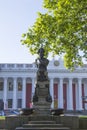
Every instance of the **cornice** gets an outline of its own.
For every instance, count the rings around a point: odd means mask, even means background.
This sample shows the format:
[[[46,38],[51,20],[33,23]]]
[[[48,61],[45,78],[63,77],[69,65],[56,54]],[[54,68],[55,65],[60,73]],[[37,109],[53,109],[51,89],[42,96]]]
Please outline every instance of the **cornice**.
[[[75,70],[72,72],[70,70],[62,69],[48,69],[48,71],[47,69],[48,73],[87,73],[87,69],[83,69]],[[27,73],[25,72],[29,73],[27,72],[32,73],[36,73],[37,71],[37,69],[2,69],[4,70],[0,70],[0,72],[10,72],[8,73],[12,72],[19,73],[17,72],[24,73],[22,72]]]
[[[75,70],[72,72],[68,70],[62,69],[60,70],[56,69],[52,69],[54,70],[49,69],[48,72],[51,73],[87,73],[87,70]]]
[[[32,69],[18,69],[20,70],[14,69],[9,69],[11,70],[6,69],[4,70],[0,70],[0,72],[10,72],[8,73],[12,72],[16,72],[14,73],[20,72],[21,73],[26,72],[24,73],[29,72],[36,72],[36,70]]]

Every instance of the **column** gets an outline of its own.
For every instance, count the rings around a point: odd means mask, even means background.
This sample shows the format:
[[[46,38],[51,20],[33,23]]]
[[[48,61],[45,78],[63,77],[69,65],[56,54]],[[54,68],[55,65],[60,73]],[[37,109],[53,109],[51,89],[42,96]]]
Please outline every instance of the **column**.
[[[78,80],[75,85],[76,85],[76,110],[78,110]]]
[[[72,78],[69,79],[68,94],[68,108],[69,110],[73,110],[73,100],[72,95],[73,97],[72,92]]]
[[[59,108],[63,108],[63,80],[64,79],[60,78],[59,91],[59,101],[58,99],[59,104]]]
[[[4,108],[5,110],[8,106],[6,105],[8,104],[7,101],[7,78],[5,76],[4,81],[4,93],[3,97],[5,98],[3,98],[4,104]]]
[[[57,94],[58,92],[58,97],[57,104],[58,104],[57,108],[59,108],[59,79],[57,83],[58,85],[58,90]]]
[[[35,78],[32,78],[32,99],[35,91]]]
[[[17,107],[17,78],[16,77],[12,80],[14,80],[13,83],[13,109],[16,109]]]
[[[78,109],[81,110],[82,110],[82,79],[80,77],[78,80]]]
[[[51,78],[50,81],[50,94],[52,97],[52,101],[51,108],[54,108],[54,89],[53,82],[53,78]]]
[[[25,108],[26,106],[26,78],[24,76],[23,78],[22,91],[22,108]]]

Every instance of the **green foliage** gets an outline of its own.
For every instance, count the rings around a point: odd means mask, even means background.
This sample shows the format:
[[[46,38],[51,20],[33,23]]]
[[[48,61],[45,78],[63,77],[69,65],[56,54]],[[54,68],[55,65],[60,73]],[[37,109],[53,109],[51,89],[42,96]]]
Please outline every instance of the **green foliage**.
[[[55,54],[59,55],[63,54],[64,56],[65,66],[70,69],[74,69],[74,66],[78,65],[82,65],[82,59],[83,57],[87,58],[87,1],[85,0],[44,0],[43,3],[44,8],[48,9],[47,10],[47,12],[43,14],[39,12],[38,15],[38,17],[35,22],[33,26],[30,28],[28,30],[25,34],[22,35],[23,37],[22,41],[21,39],[22,44],[26,44],[32,54],[38,53],[37,52],[38,48],[43,44],[46,54],[45,53],[46,57],[50,52],[52,52],[54,56]],[[80,55],[79,51],[82,51],[83,55]]]

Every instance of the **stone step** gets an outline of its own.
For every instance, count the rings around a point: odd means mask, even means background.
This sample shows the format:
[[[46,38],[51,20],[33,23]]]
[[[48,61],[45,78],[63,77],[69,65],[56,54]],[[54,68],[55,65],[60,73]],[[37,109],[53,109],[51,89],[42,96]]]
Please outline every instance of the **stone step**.
[[[61,124],[23,124],[23,127],[63,127],[63,125]]]
[[[22,127],[18,127],[14,130],[70,130],[70,128],[64,127],[60,127],[56,128],[58,127],[52,127],[54,128],[50,127],[44,127],[38,128],[40,127],[36,128],[28,128]]]
[[[54,121],[29,121],[29,124],[56,124],[56,122]]]
[[[31,121],[38,121],[36,120],[41,121],[41,120],[44,121],[42,120],[47,121],[52,121],[54,117],[51,115],[32,115],[29,117]]]

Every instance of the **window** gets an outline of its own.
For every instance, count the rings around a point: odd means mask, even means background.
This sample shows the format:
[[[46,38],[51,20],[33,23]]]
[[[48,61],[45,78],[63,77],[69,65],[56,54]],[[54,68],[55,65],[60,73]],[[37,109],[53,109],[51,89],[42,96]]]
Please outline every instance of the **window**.
[[[33,64],[27,64],[25,65],[26,67],[27,68],[33,67]]]
[[[5,64],[1,64],[0,66],[1,68],[5,68]]]
[[[22,86],[21,82],[18,82],[18,91],[22,91]]]
[[[8,108],[12,108],[12,99],[8,99]]]
[[[17,108],[22,108],[22,99],[18,99],[17,106]]]
[[[17,64],[18,69],[19,68],[22,68],[23,66],[23,64]]]
[[[13,91],[13,85],[10,81],[9,83],[8,88],[9,91]]]
[[[3,91],[3,82],[0,82],[0,91]]]
[[[9,68],[13,68],[14,66],[14,64],[7,64],[8,69]]]

